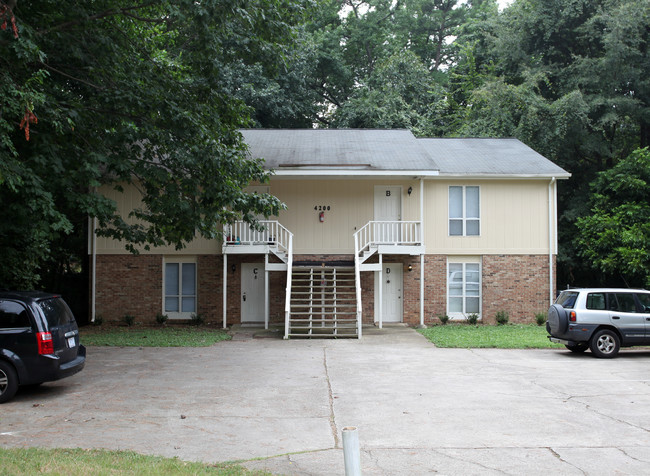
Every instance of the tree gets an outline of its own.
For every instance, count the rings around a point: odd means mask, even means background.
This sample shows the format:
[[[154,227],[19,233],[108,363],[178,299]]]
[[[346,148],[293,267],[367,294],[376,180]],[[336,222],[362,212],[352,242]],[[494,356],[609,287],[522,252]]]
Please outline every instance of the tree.
[[[618,281],[632,287],[650,286],[650,150],[646,148],[636,150],[609,170],[599,173],[592,186],[591,214],[577,219],[577,234],[575,242],[580,254],[593,270],[604,274],[606,279]]]
[[[42,275],[55,267],[57,248],[71,264],[83,262],[84,249],[66,249],[67,237],[82,236],[88,216],[98,218],[98,233],[126,241],[131,249],[168,244],[181,248],[196,236],[217,237],[218,224],[240,219],[255,223],[255,216],[277,214],[282,204],[271,196],[244,193],[242,189],[251,181],[265,182],[268,178],[260,163],[249,159],[238,128],[250,125],[250,108],[233,96],[227,79],[240,64],[273,76],[282,63],[285,45],[293,40],[294,27],[305,10],[298,0],[208,0],[200,2],[189,0],[149,2],[98,0],[22,1],[0,0],[0,20],[17,26],[0,32],[0,175],[0,199],[4,210],[0,222],[0,252],[5,260],[0,275],[1,287],[35,287]],[[130,182],[141,190],[143,205],[132,209],[128,219],[116,213],[116,204],[96,192],[103,184],[120,188]]]

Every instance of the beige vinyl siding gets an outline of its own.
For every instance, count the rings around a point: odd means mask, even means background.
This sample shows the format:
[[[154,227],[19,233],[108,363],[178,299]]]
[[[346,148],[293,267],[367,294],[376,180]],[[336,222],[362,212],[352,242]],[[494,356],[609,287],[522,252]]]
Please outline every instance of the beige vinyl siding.
[[[549,252],[548,233],[548,182],[540,180],[437,180],[425,182],[425,242],[427,253],[458,255],[463,254],[544,254]],[[480,236],[449,236],[448,198],[449,187],[453,186],[468,185],[480,187]]]
[[[210,254],[221,254],[221,248],[220,243],[216,240],[208,240],[201,238],[197,238],[190,243],[184,248],[180,250],[176,250],[174,246],[168,246],[157,248],[153,248],[149,251],[139,248],[140,252],[144,254],[187,255]],[[111,187],[102,187],[99,192],[111,199],[116,201],[118,208],[123,216],[127,216],[131,210],[142,207],[141,195],[134,185],[123,184],[124,192],[122,193],[116,191]],[[102,237],[97,237],[97,254],[131,254],[125,248],[124,243],[110,238]],[[133,222],[136,220],[129,220]]]
[[[476,180],[424,179],[424,233],[427,254],[468,255],[501,254],[548,254],[548,180]],[[353,254],[353,233],[374,218],[374,195],[376,186],[401,186],[402,221],[420,221],[420,180],[362,179],[337,178],[333,179],[307,179],[274,177],[270,184],[270,192],[286,204],[288,209],[280,213],[279,221],[294,234],[294,254]],[[448,196],[450,185],[480,186],[480,236],[449,236]],[[156,248],[149,253],[173,255],[221,254],[220,241],[198,238],[178,252],[172,247]],[[116,201],[125,215],[132,209],[141,205],[139,192],[132,186],[125,186],[125,193],[119,193],[107,187],[101,191]],[[97,249],[98,254],[128,254],[122,243],[98,236]],[[325,207],[323,224],[318,219],[319,207]],[[412,187],[411,196],[406,192]]]
[[[310,180],[276,179],[271,182],[271,193],[287,204],[287,210],[280,214],[280,222],[294,234],[294,254],[321,254],[325,253],[342,254],[353,253],[354,246],[353,235],[356,231],[374,218],[374,195],[376,186],[402,186],[402,220],[419,220],[419,185],[417,181],[409,181],[384,179],[380,180],[354,180],[350,179]],[[331,209],[324,211],[324,223],[319,222],[319,210],[313,210],[318,206]],[[414,187],[410,197],[406,194],[409,186]]]

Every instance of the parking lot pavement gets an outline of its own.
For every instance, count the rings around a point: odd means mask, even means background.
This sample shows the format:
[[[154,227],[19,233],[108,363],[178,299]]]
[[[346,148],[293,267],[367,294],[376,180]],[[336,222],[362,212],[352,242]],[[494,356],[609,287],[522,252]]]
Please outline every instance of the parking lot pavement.
[[[363,475],[430,474],[649,474],[650,457],[650,350],[624,350],[618,359],[606,360],[554,350],[437,349],[413,330],[401,327],[365,332],[363,340],[288,340],[241,337],[206,348],[89,348],[86,368],[78,375],[34,389],[20,391],[15,400],[0,406],[0,447],[73,447],[119,449],[206,462],[242,460],[244,466],[283,474],[344,475],[341,429],[346,426],[358,427]]]

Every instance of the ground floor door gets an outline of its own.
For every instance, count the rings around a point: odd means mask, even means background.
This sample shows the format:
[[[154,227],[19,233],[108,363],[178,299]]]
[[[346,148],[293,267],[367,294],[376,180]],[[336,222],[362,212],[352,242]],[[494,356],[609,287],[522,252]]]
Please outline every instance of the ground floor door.
[[[378,280],[381,273],[382,299],[382,323],[398,323],[403,321],[403,271],[402,264],[388,264],[384,263],[382,266],[382,273],[376,272],[374,277]],[[379,321],[379,308],[376,304],[375,311],[376,321]],[[378,302],[378,289],[375,285],[375,294],[376,298],[375,302]]]
[[[264,323],[265,319],[264,312],[265,274],[263,263],[243,263],[241,269],[241,323]]]

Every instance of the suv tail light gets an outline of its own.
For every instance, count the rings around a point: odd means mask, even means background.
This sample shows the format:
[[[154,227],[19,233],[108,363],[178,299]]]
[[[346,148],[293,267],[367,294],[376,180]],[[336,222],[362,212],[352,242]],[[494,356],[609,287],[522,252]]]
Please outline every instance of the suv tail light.
[[[571,311],[569,314],[569,321],[574,322],[576,322],[576,313],[575,311]]]
[[[38,351],[40,355],[49,355],[54,353],[52,336],[50,332],[37,332]]]

